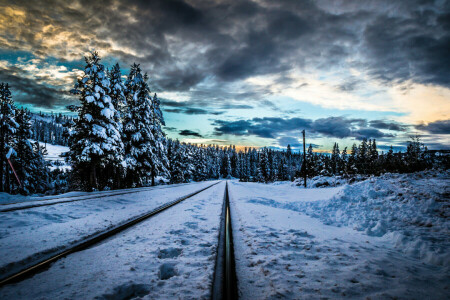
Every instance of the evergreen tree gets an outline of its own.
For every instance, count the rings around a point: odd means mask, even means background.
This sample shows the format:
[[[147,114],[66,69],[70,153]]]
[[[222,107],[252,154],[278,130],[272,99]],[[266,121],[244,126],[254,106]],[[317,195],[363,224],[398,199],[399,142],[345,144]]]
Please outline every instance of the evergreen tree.
[[[6,157],[8,153],[10,154],[14,152],[11,146],[15,144],[15,134],[18,128],[18,124],[16,123],[15,118],[16,113],[14,104],[11,95],[8,84],[2,83],[0,85],[0,118],[1,122],[0,127],[0,192],[4,191],[9,192],[11,191],[11,187],[10,182],[11,172],[8,165],[6,161]]]
[[[350,173],[352,174],[356,174],[358,172],[357,165],[358,149],[355,143],[352,146],[352,147],[348,163],[349,168],[348,168]]]
[[[185,167],[183,164],[183,156],[182,158],[183,153],[181,147],[181,146],[178,141],[174,142],[170,142],[168,147],[168,151],[170,176],[170,182],[173,183],[180,183],[185,182],[184,171]]]
[[[168,159],[166,153],[166,143],[167,143],[165,135],[162,129],[162,125],[165,125],[165,123],[162,112],[160,108],[160,102],[158,98],[156,92],[152,99],[152,124],[151,131],[153,136],[153,140],[151,141],[153,149],[152,153],[151,162],[151,171],[152,185],[155,185],[154,179],[157,174],[167,174]],[[143,77],[146,79],[146,76]]]
[[[142,75],[139,65],[136,64],[132,65],[126,83],[127,109],[124,118],[124,132],[125,156],[127,176],[127,181],[130,186],[136,185],[140,186],[144,184],[147,178],[151,175],[158,156],[156,149],[155,150],[156,139],[152,132],[155,118],[153,108],[152,99],[150,93],[150,89],[146,81],[148,76]]]
[[[16,168],[18,176],[21,182],[21,187],[20,192],[24,194],[37,193],[44,193],[49,187],[49,180],[50,174],[47,165],[39,148],[33,147],[28,139],[31,137],[31,119],[27,111],[21,108],[18,112],[16,120],[18,124],[17,137],[15,148],[17,153]]]
[[[123,146],[120,134],[120,127],[116,120],[117,112],[113,104],[110,95],[110,81],[106,74],[104,66],[100,62],[100,58],[96,52],[92,52],[89,56],[85,58],[86,64],[83,77],[79,79],[72,92],[79,95],[80,105],[78,109],[78,117],[75,121],[74,127],[70,137],[70,145],[69,158],[72,163],[73,171],[77,176],[82,186],[87,190],[98,189],[102,189],[110,184],[110,178],[107,172],[101,171],[107,170],[123,161]],[[103,175],[99,177],[100,171]]]

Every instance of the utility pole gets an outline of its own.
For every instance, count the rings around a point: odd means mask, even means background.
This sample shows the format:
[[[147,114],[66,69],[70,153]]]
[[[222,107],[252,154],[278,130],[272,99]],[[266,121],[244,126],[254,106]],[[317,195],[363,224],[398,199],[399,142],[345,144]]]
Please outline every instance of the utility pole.
[[[304,174],[304,183],[305,189],[307,186],[307,177],[306,170],[307,172],[306,157],[306,152],[305,135],[305,130],[302,131],[303,137],[303,156]]]

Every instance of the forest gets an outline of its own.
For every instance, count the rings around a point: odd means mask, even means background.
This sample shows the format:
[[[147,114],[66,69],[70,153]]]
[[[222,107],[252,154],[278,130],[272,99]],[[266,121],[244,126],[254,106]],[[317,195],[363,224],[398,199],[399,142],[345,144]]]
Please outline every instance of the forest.
[[[388,172],[412,172],[434,167],[449,168],[448,156],[437,155],[422,144],[417,136],[408,141],[406,152],[394,152],[392,147],[386,152],[379,153],[375,139],[363,139],[358,146],[355,142],[350,149],[345,148],[341,151],[336,142],[331,153],[315,153],[311,144],[305,154],[293,151],[289,145],[285,151],[276,150],[269,147],[257,148],[247,148],[237,152],[235,146],[203,145],[188,144],[167,138],[162,128],[165,122],[156,93],[152,95],[148,82],[149,78],[137,64],[133,64],[125,82],[118,64],[108,68],[101,64],[99,54],[93,51],[85,60],[84,74],[70,92],[78,96],[79,104],[68,107],[76,116],[34,114],[23,108],[15,107],[8,83],[0,83],[1,122],[0,135],[0,191],[25,194],[44,193],[56,193],[82,189],[87,191],[135,187],[167,183],[177,183],[222,178],[238,178],[242,181],[268,182],[279,181],[292,181],[300,177],[329,176],[378,175]],[[44,160],[45,149],[38,142],[69,146],[69,151],[63,155],[72,168],[67,173],[57,169],[50,171],[48,162]]]

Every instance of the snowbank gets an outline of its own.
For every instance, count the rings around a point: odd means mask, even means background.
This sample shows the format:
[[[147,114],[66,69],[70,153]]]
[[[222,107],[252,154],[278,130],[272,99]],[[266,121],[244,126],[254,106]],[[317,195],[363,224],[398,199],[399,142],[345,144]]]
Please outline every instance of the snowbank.
[[[316,176],[312,178],[307,178],[307,188],[316,188],[335,187],[362,181],[368,179],[368,176],[360,175],[356,175],[351,177],[347,176],[325,176],[319,175],[321,176]],[[298,186],[303,187],[304,183],[304,178],[298,178],[291,184],[294,186]]]
[[[390,187],[383,184],[393,184],[394,191],[398,192],[400,178],[394,179],[389,176],[383,179],[371,179],[376,183],[363,182],[350,186],[302,189],[287,185],[278,184],[274,185],[251,183],[231,183],[229,192],[233,231],[233,235],[240,299],[425,299],[448,299],[449,268],[425,263],[393,247],[390,234],[399,234],[404,231],[413,232],[413,236],[422,236],[418,241],[432,239],[435,235],[429,232],[430,227],[424,227],[425,231],[414,233],[414,225],[398,225],[389,220],[377,228],[369,227],[374,231],[383,229],[389,232],[382,237],[345,226],[335,226],[342,224],[362,224],[364,216],[372,212],[375,220],[380,213],[395,214],[386,202],[384,193],[388,193]],[[420,183],[424,187],[431,184],[442,185],[442,178],[432,182],[430,175]],[[445,251],[448,238],[437,242],[433,245]],[[422,180],[407,176],[402,179],[411,184]],[[381,204],[375,204],[374,193],[378,191]],[[405,211],[413,212],[412,207],[400,207]],[[359,206],[361,201],[368,206],[363,208]],[[304,211],[315,217],[307,216]],[[325,226],[324,221],[330,224]]]
[[[425,171],[411,174],[388,174],[378,177],[372,177],[365,181],[346,186],[337,196],[325,201],[287,203],[283,205],[291,209],[304,212],[311,216],[321,219],[325,224],[341,226],[349,226],[359,231],[364,231],[367,235],[382,237],[392,241],[397,248],[408,254],[432,264],[450,266],[450,234],[450,212],[449,208],[450,204],[450,171]]]

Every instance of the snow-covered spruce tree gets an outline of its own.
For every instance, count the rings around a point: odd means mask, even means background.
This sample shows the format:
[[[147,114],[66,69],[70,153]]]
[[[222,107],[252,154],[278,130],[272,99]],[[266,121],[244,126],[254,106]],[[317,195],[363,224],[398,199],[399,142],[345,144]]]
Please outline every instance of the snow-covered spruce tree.
[[[17,155],[16,164],[17,173],[22,185],[20,191],[22,194],[43,193],[49,188],[49,182],[50,174],[47,163],[45,161],[41,152],[39,149],[35,149],[28,139],[31,137],[31,118],[28,111],[19,108],[16,118],[18,125],[16,144],[15,147]],[[19,190],[19,186],[17,184],[15,188]]]
[[[352,146],[350,154],[348,161],[348,172],[351,174],[356,174],[358,173],[357,164],[358,153],[358,149],[355,143]]]
[[[109,96],[111,97],[111,101],[117,112],[114,117],[115,117],[116,121],[120,124],[121,119],[125,113],[126,103],[125,90],[125,86],[122,80],[122,76],[119,64],[117,62],[108,72],[110,83],[110,89]]]
[[[348,162],[347,147],[345,147],[342,152],[341,154],[340,165],[339,167],[341,171],[344,175],[347,175],[348,173]]]
[[[157,173],[167,173],[167,169],[168,161],[165,148],[166,142],[165,136],[160,127],[165,123],[159,105],[159,101],[156,95],[152,98],[150,94],[150,89],[147,83],[148,78],[147,74],[142,75],[139,65],[135,64],[131,66],[130,73],[125,83],[127,102],[127,107],[124,119],[124,140],[125,144],[127,181],[129,185],[143,185],[150,176],[154,186],[154,179]]]
[[[367,164],[368,154],[368,145],[366,137],[365,139],[364,137],[358,149],[357,160],[357,166],[358,172],[363,174],[367,174],[367,168],[368,162]]]
[[[109,96],[111,97],[111,101],[115,109],[114,120],[117,123],[119,132],[122,134],[123,132],[123,126],[122,124],[124,116],[126,112],[126,105],[125,86],[122,80],[122,76],[119,64],[117,63],[108,71],[108,75],[110,82],[110,87]],[[113,168],[112,172],[115,176],[114,181],[114,187],[119,188],[123,187],[122,179],[125,175],[125,167],[121,164],[116,164],[111,167]],[[125,155],[125,153],[122,154]]]
[[[228,151],[226,154],[225,152],[226,162],[226,178],[231,178],[232,176],[232,172],[231,161],[230,154]]]
[[[258,181],[269,182],[270,180],[270,168],[267,148],[260,149],[259,156],[258,173],[257,178],[258,176]]]
[[[14,145],[15,139],[15,134],[18,128],[18,125],[15,120],[16,113],[8,83],[1,83],[0,86],[0,157],[0,192],[11,192],[11,172],[6,159],[7,154],[11,154],[13,152],[12,145]]]
[[[202,181],[206,179],[207,179],[207,170],[206,159],[205,150],[204,148],[200,146],[201,147],[194,147],[197,149],[194,149],[193,162],[194,167],[193,172],[193,180],[196,181]]]
[[[167,150],[167,140],[162,128],[165,123],[162,112],[160,108],[160,102],[158,98],[156,92],[152,98],[152,102],[153,120],[152,133],[154,138],[153,143],[155,156],[152,159],[152,169],[151,171],[152,185],[156,185],[154,181],[156,174],[163,174],[168,175],[168,171],[167,169],[168,165]]]
[[[74,175],[78,178],[81,185],[85,190],[102,189],[112,186],[115,177],[112,171],[115,167],[123,161],[123,146],[120,133],[120,126],[116,120],[117,112],[112,102],[110,95],[110,81],[106,73],[105,67],[100,63],[100,58],[97,52],[93,52],[87,57],[85,57],[86,65],[83,76],[79,79],[72,92],[79,95],[80,105],[77,110],[78,112],[78,117],[74,122],[74,126],[70,136],[70,145],[69,158],[73,167]],[[101,172],[102,176],[98,176]]]
[[[189,178],[190,174],[189,165],[187,165],[188,161],[188,156],[186,150],[187,146],[182,144],[178,141],[171,141],[168,148],[168,152],[170,167],[170,183],[180,183],[187,182]]]
[[[340,165],[340,154],[339,147],[338,143],[335,143],[333,147],[331,159],[331,163],[332,173],[335,175],[339,173],[340,171],[339,167]]]

